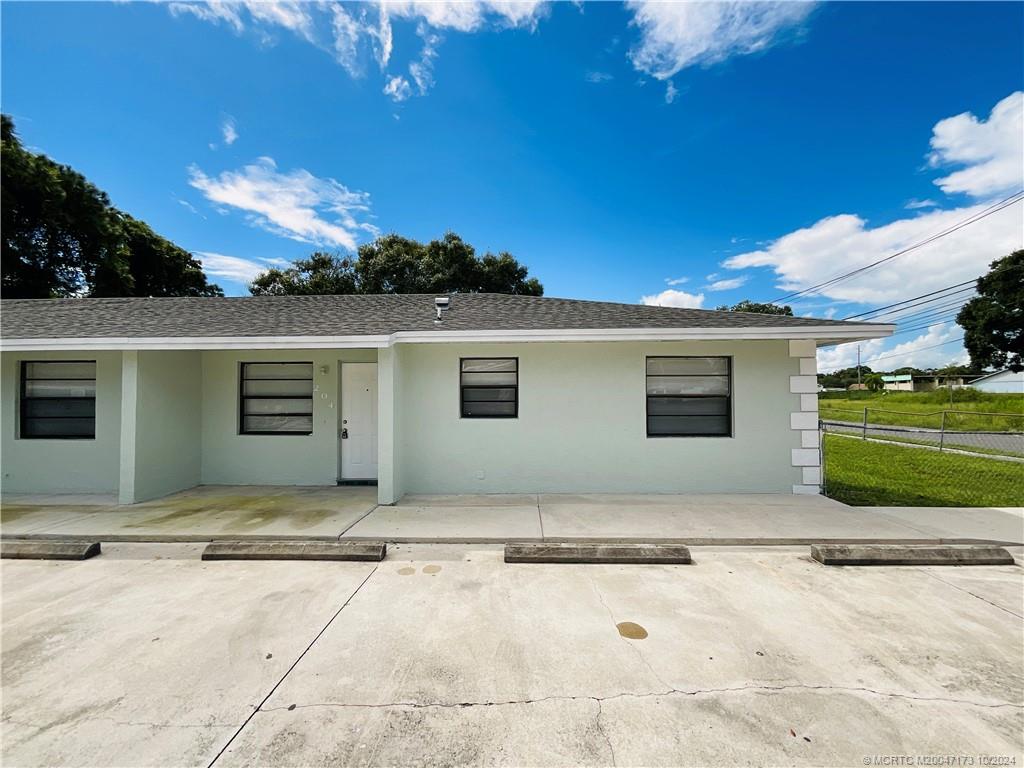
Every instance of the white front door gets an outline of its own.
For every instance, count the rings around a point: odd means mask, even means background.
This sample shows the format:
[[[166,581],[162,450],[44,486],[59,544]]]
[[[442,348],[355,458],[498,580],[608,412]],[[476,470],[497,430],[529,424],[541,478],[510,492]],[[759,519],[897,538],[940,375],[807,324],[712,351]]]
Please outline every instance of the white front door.
[[[378,432],[377,363],[352,363],[342,362],[341,367],[341,422],[339,430],[340,454],[340,480],[361,480],[378,479]]]

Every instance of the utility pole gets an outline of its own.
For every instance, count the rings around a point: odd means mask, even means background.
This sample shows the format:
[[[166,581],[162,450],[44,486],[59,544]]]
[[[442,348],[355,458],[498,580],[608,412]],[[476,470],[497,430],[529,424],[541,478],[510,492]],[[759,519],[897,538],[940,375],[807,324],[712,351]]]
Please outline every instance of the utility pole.
[[[857,389],[860,390],[861,386],[861,348],[858,343],[857,349],[857,353],[858,357],[857,362]]]

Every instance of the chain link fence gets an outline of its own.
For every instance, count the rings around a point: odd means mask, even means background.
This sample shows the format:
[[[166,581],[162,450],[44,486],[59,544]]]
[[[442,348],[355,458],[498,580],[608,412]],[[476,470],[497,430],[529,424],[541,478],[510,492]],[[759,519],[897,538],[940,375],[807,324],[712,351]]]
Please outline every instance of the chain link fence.
[[[930,413],[906,412],[869,408],[853,411],[829,408],[821,422],[824,494],[850,504],[892,506],[1024,506],[1024,417],[1020,414],[992,413],[947,410]]]

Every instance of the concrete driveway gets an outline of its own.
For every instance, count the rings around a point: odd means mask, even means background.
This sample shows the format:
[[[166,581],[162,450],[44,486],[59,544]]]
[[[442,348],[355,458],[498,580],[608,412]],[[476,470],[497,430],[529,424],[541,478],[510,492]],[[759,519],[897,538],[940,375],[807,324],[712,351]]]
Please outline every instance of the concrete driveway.
[[[99,558],[81,563],[2,561],[2,756],[4,765],[728,765],[741,764],[862,765],[874,755],[985,755],[1024,760],[1024,580],[1019,566],[942,568],[825,568],[808,559],[805,548],[695,548],[693,566],[599,566],[505,565],[496,546],[396,545],[381,564],[200,562],[198,545],[110,544]]]

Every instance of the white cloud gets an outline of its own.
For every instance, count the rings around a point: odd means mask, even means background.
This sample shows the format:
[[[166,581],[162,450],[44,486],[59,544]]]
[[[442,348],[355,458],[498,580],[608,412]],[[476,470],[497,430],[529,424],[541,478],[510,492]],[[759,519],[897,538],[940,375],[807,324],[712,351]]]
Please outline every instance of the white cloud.
[[[359,50],[360,38],[368,29],[363,22],[359,21],[347,12],[344,6],[336,2],[332,7],[332,16],[331,20],[333,43],[333,52],[336,60],[354,77],[361,77],[362,71],[359,61]],[[379,62],[382,56],[381,67],[386,66],[391,50],[390,26],[384,21],[388,34],[386,44],[386,54],[382,48],[378,56]]]
[[[921,200],[912,198],[905,203],[904,208],[910,210],[914,210],[937,207],[938,205],[935,201],[928,199]]]
[[[426,25],[421,23],[417,28],[417,33],[424,42],[418,59],[410,63],[408,68],[420,95],[424,95],[434,83],[433,76],[433,61],[438,56],[437,49],[442,39],[438,34],[431,32]]]
[[[233,117],[227,116],[222,122],[221,128],[223,139],[225,144],[230,146],[236,141],[239,135],[237,131],[236,123]]]
[[[679,91],[671,80],[667,80],[664,99],[666,104],[672,104],[678,95]]]
[[[226,171],[212,178],[194,165],[189,170],[189,184],[202,192],[208,200],[220,206],[234,208],[247,212],[251,223],[275,234],[301,242],[339,247],[354,251],[359,234],[378,232],[373,225],[362,221],[371,209],[368,193],[352,191],[334,179],[317,177],[302,168],[286,173],[279,172],[272,158],[263,157],[236,171]]]
[[[640,41],[630,50],[630,57],[636,69],[661,80],[667,80],[686,67],[698,65],[707,66],[720,62],[733,55],[749,54],[769,48],[783,30],[797,26],[805,20],[813,7],[813,3],[795,2],[746,2],[742,0],[731,0],[727,2],[661,2],[657,0],[632,0],[626,4],[633,13],[632,24],[640,29]]]
[[[600,71],[588,71],[584,76],[585,80],[590,83],[598,84],[610,81],[614,79],[612,74]]]
[[[810,226],[787,234],[759,249],[731,257],[722,264],[730,269],[770,266],[779,277],[778,289],[787,292],[800,290],[890,255],[985,210],[985,203],[946,210],[933,209],[916,216],[872,227],[862,217],[847,213],[824,218]],[[852,279],[821,289],[820,294],[831,299],[876,304],[892,302],[974,278],[986,272],[990,262],[1020,248],[1024,237],[1024,206],[1017,203]],[[955,160],[967,167],[938,182],[946,188],[945,182],[959,175],[963,183],[954,191],[962,191],[968,187],[977,191],[1024,187],[1024,162],[1019,155],[1024,128],[1021,93],[1016,93],[998,103],[987,122],[980,123],[967,113],[938,122],[934,129],[932,162],[949,162]],[[922,201],[914,201],[916,209],[923,209]],[[1005,161],[1016,152],[1016,162]]]
[[[282,266],[286,264],[283,259],[249,259],[212,252],[199,251],[193,254],[201,261],[203,271],[212,277],[242,283],[248,284],[259,274],[272,267]]]
[[[713,291],[723,291],[732,290],[742,286],[747,282],[748,276],[743,275],[735,278],[725,279],[715,281],[706,286],[706,290]]]
[[[409,78],[401,78],[407,83],[413,82],[421,96],[433,85],[433,64],[440,38],[432,29],[469,33],[492,29],[526,28],[532,31],[547,12],[547,4],[538,0],[384,0],[374,3],[344,5],[339,2],[302,2],[294,0],[209,0],[205,2],[172,2],[167,5],[173,16],[190,15],[210,23],[225,24],[240,34],[251,28],[264,43],[273,43],[271,32],[283,29],[328,53],[353,77],[364,76],[364,62],[371,54],[386,79],[385,93],[394,99],[399,86],[394,75],[387,72],[394,55],[393,20],[414,23],[424,43],[419,56],[408,63]]]
[[[969,356],[962,346],[955,343],[963,336],[963,330],[951,322],[934,324],[909,341],[901,341],[893,345],[891,340],[877,339],[859,343],[862,364],[879,371],[888,371],[907,366],[924,369],[944,366],[950,363],[965,364],[969,361]],[[848,343],[818,350],[818,372],[826,373],[856,365],[858,343]]]
[[[967,112],[942,120],[934,126],[929,161],[933,167],[960,165],[967,166],[935,181],[946,194],[963,193],[979,198],[1018,191],[1024,182],[1024,92],[1019,91],[1005,98],[994,106],[987,120],[981,120]]]
[[[189,2],[172,2],[168,4],[169,11],[175,16],[190,14],[202,20],[214,23],[225,22],[239,33],[245,28],[240,12],[244,7],[242,3],[229,0],[212,0],[208,2],[201,3]]]
[[[400,102],[409,98],[412,92],[410,83],[403,76],[394,76],[386,82],[383,92],[396,102]]]
[[[822,219],[809,227],[786,234],[762,249],[739,254],[726,260],[722,266],[732,269],[764,266],[772,268],[779,277],[777,288],[782,292],[797,291],[883,258],[984,210],[984,204],[956,209],[931,211],[912,218],[898,220],[873,228],[858,215],[843,214]],[[851,279],[820,290],[820,295],[836,300],[861,302],[876,305],[890,303],[977,277],[986,271],[990,262],[1021,247],[1023,225],[1022,204],[1017,204]]]
[[[683,276],[685,277],[671,278],[666,278],[665,283],[670,286],[674,286],[684,284],[688,282],[691,278]]]
[[[545,13],[545,3],[535,0],[514,1],[490,0],[477,1],[467,0],[386,0],[383,5],[389,16],[423,20],[431,26],[442,29],[450,29],[461,32],[473,32],[479,30],[492,19],[502,26],[535,28],[538,21]]]
[[[642,296],[641,303],[645,305],[684,308],[702,308],[705,297],[703,293],[693,294],[678,290],[668,289],[656,295],[652,295]]]

